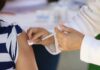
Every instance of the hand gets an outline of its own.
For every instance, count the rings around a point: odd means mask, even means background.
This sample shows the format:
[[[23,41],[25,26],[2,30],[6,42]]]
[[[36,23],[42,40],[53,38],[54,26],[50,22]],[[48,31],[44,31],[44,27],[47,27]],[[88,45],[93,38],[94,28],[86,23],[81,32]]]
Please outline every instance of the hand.
[[[60,30],[57,28],[55,28],[56,36],[58,41],[59,47],[62,51],[69,51],[81,49],[80,48],[84,35],[83,34],[71,28],[67,27],[66,27],[63,25],[59,26],[61,27],[61,30]]]
[[[45,40],[42,40],[42,39],[50,34],[46,29],[40,28],[30,28],[27,32],[29,39],[37,44],[41,44],[47,46],[48,46],[54,42],[53,38],[54,39],[55,38],[51,37]]]

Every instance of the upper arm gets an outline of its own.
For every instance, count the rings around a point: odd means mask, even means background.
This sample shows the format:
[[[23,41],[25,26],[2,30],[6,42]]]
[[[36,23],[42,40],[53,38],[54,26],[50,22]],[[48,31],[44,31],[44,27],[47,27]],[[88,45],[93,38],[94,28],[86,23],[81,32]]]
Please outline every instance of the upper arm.
[[[27,37],[25,33],[21,33],[20,36],[18,36],[17,40],[18,38],[18,45],[19,49],[18,58],[16,64],[16,70],[37,70],[37,66],[36,65],[34,53],[32,49],[33,48],[29,46],[27,42]]]
[[[17,25],[15,25],[15,29],[14,33],[17,34],[18,38],[17,36],[17,49],[18,47],[17,53],[15,49],[14,53],[15,51],[17,54],[16,53],[17,57],[15,58],[16,60],[16,70],[37,70],[36,62],[35,61],[35,57],[33,52],[32,47],[29,46],[27,42],[27,36],[25,32],[22,32],[22,29]],[[20,36],[19,34],[20,32]],[[14,30],[14,29],[13,28],[13,30]]]

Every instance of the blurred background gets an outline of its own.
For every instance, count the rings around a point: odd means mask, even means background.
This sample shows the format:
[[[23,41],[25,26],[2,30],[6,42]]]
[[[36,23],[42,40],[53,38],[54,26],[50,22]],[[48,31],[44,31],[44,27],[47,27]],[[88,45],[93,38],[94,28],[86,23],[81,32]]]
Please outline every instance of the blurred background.
[[[61,54],[59,63],[58,68],[57,70],[88,70],[88,65],[80,60],[80,51],[76,51],[72,52],[65,52]]]

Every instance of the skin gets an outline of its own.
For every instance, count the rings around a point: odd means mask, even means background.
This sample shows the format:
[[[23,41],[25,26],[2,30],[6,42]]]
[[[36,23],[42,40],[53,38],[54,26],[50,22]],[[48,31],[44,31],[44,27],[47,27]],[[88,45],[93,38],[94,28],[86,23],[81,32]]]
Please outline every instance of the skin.
[[[17,39],[18,41],[19,49],[19,53],[18,58],[16,64],[16,70],[38,70],[37,67],[35,59],[35,56],[31,46],[28,45],[27,40],[27,36],[25,32],[24,32],[20,34],[20,37],[19,35]]]
[[[45,40],[42,40],[42,39],[50,34],[46,29],[42,28],[30,28],[27,32],[28,36],[31,41],[36,43],[37,44],[41,44],[47,46],[48,46],[54,43],[54,39],[55,38],[51,37]]]
[[[56,36],[58,41],[59,47],[60,50],[65,51],[70,51],[79,50],[83,39],[84,37],[85,36],[81,33],[71,28],[63,26],[64,25],[60,25],[61,30],[60,30],[57,28],[55,28]],[[42,28],[30,28],[27,33],[30,40],[36,43],[37,44],[42,44],[48,46],[49,46],[49,45],[54,43],[54,38],[52,37],[47,39],[43,41],[42,38],[43,37],[48,36],[50,33],[46,30]]]
[[[84,37],[85,36],[81,33],[71,28],[67,27],[63,26],[65,25],[60,25],[61,29],[60,31],[58,28],[55,28],[56,36],[58,41],[59,47],[62,51],[68,51],[79,50],[83,39]]]

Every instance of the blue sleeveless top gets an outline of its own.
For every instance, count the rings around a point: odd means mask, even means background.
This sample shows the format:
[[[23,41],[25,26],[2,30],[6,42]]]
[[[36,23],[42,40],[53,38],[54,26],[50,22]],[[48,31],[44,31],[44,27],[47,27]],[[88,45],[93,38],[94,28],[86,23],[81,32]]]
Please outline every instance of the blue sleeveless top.
[[[17,25],[11,25],[7,26],[2,26],[0,28],[0,70],[15,70],[15,66],[18,55],[18,51],[17,36],[20,35],[18,34],[22,32],[22,29]],[[0,21],[1,26],[2,24],[7,22],[4,22],[6,21],[1,20]]]

